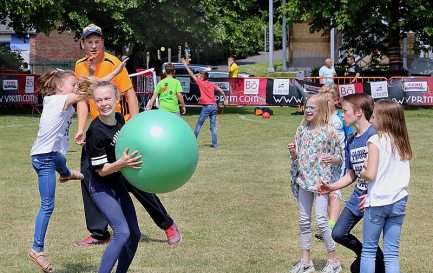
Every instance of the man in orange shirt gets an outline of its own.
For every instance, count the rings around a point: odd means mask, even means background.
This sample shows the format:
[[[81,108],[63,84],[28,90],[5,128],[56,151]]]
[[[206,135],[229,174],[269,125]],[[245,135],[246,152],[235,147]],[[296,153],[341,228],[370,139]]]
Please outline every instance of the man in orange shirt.
[[[104,41],[101,28],[92,24],[83,29],[81,40],[81,46],[85,50],[86,56],[76,62],[75,71],[78,76],[93,76],[97,78],[101,78],[112,72],[121,62],[118,58],[104,51]],[[81,184],[87,229],[92,233],[88,237],[75,243],[76,246],[100,244],[108,243],[110,240],[110,234],[107,229],[108,222],[95,205],[89,193],[90,174],[89,171],[89,163],[83,146],[81,158],[81,172],[85,175]],[[126,183],[127,188],[145,208],[159,228],[165,230],[169,244],[174,244],[180,242],[181,237],[176,225],[167,212],[157,196],[154,194],[144,192]],[[138,101],[133,86],[126,69],[124,68],[112,81],[115,84],[121,95],[125,97],[127,102],[127,109],[121,109],[121,105],[117,104],[115,112],[130,113],[124,117],[126,121],[138,113]],[[84,131],[89,111],[93,121],[99,114],[95,103],[92,98],[87,101],[80,101],[77,105],[78,128],[75,137],[75,142],[80,145],[85,144]]]

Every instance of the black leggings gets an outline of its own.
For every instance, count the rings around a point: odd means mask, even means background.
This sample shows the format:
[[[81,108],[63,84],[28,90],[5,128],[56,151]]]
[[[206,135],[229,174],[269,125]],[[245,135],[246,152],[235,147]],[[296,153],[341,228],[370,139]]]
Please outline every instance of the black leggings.
[[[81,171],[85,178],[81,180],[81,185],[84,208],[86,224],[89,231],[92,237],[99,240],[108,238],[110,235],[107,228],[108,224],[107,220],[105,217],[95,205],[89,192],[90,173],[89,164],[84,145],[83,147],[81,157]],[[146,210],[152,219],[159,228],[165,230],[173,224],[173,220],[168,214],[165,208],[158,197],[155,194],[144,192],[136,188],[125,181],[125,185],[128,191],[131,192]]]

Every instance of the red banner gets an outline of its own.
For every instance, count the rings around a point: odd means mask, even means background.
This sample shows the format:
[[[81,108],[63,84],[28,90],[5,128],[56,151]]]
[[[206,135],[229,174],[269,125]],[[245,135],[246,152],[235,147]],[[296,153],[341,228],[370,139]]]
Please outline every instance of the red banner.
[[[228,93],[226,92],[229,101],[229,105],[266,105],[266,93],[267,83],[268,79],[264,78],[239,78],[235,79],[230,79],[230,89]]]
[[[35,83],[38,77],[37,75],[21,74],[0,74],[0,105],[30,105],[37,104],[38,100],[35,94]]]

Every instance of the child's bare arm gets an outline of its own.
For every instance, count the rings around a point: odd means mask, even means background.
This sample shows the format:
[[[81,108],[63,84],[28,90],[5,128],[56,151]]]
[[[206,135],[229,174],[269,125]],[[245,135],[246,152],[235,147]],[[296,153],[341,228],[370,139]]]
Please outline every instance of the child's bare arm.
[[[129,58],[125,58],[111,73],[107,75],[100,79],[103,81],[110,81],[122,71],[126,64]]]
[[[187,63],[185,59],[182,58],[182,63],[186,69],[188,73],[193,79],[195,82],[197,79],[196,75],[192,72]]]
[[[182,93],[177,93],[177,97],[179,102],[181,105],[181,113],[184,114],[186,113],[186,108]]]
[[[141,161],[142,155],[138,155],[138,151],[131,152],[128,156],[128,152],[129,148],[126,148],[122,154],[122,156],[116,161],[112,163],[108,163],[104,164],[102,168],[96,171],[98,172],[98,173],[101,177],[106,176],[115,172],[119,171],[124,168],[127,167],[136,169],[140,169],[142,167],[140,167],[143,163],[143,161]]]

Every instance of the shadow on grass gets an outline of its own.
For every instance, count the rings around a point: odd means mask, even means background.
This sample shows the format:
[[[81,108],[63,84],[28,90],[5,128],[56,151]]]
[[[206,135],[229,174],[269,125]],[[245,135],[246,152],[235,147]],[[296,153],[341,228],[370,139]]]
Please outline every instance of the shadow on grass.
[[[324,267],[326,266],[327,262],[327,260],[325,259],[313,259],[313,261],[314,267],[316,271],[314,272],[320,272],[323,268]],[[299,260],[295,262],[291,265],[294,266],[299,262]]]
[[[327,262],[327,260],[325,259],[313,259],[313,263],[315,268],[316,268],[316,272],[317,271],[323,270],[321,269],[326,266]]]
[[[95,272],[99,269],[98,268],[99,265],[87,263],[85,263],[81,261],[74,263],[68,263],[63,267],[65,268],[55,268],[55,272],[58,273],[72,273],[91,272]]]
[[[166,240],[156,239],[154,239],[148,236],[149,235],[141,234],[141,237],[139,242],[149,243],[151,242],[164,243],[168,242]]]

